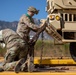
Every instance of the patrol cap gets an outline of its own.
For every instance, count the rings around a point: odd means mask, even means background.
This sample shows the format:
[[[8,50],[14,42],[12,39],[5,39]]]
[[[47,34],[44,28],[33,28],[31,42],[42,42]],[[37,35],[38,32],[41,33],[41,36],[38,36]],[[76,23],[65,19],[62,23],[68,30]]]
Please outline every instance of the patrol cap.
[[[28,11],[31,11],[35,13],[36,14],[40,13],[39,12],[39,10],[38,10],[32,6],[28,8]]]

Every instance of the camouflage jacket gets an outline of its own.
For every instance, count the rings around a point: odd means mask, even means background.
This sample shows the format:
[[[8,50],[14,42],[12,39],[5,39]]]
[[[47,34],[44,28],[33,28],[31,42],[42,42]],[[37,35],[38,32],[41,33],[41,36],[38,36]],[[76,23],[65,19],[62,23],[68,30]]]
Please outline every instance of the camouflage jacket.
[[[16,32],[10,29],[5,29],[3,30],[2,31],[2,36],[3,40],[7,47],[8,48],[9,48],[15,45],[21,43],[19,42],[24,42]]]
[[[28,42],[29,38],[29,34],[31,30],[36,31],[34,32],[38,31],[38,30],[40,27],[34,23],[33,19],[27,15],[24,14],[20,19],[19,24],[18,22],[17,33],[26,41],[27,40]]]

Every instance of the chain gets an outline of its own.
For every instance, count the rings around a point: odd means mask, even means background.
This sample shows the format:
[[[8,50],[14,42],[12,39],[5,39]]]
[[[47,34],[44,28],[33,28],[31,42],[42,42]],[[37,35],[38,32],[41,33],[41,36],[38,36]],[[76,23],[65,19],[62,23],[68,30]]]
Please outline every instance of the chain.
[[[42,32],[41,36],[42,40],[41,49],[40,61],[40,65],[42,62],[42,58],[43,52],[44,40],[43,42],[44,38],[44,33]]]

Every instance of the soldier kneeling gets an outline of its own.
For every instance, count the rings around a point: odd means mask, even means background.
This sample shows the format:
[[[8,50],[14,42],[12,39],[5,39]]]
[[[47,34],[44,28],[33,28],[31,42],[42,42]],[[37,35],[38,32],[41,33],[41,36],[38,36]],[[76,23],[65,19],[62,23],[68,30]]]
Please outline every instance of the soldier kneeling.
[[[15,72],[16,71],[21,69],[17,67],[19,66],[20,67],[24,62],[25,64],[25,62],[27,58],[28,48],[28,44],[22,39],[21,38],[16,32],[10,29],[3,29],[5,30],[1,30],[0,33],[2,36],[1,40],[0,41],[3,41],[5,43],[6,47],[7,50],[4,58],[4,62],[1,68],[0,67],[0,72],[5,71],[14,70],[15,68]]]

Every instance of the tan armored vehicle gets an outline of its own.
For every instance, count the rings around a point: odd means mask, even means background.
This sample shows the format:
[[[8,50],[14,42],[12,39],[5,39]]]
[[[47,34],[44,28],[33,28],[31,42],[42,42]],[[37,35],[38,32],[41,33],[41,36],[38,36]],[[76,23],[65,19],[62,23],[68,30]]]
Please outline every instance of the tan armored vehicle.
[[[74,60],[76,61],[76,0],[47,0],[47,3],[46,10],[48,14],[47,16],[48,24],[49,24],[47,29],[46,29],[48,34],[54,38],[55,42],[55,43],[59,44],[64,43],[70,43],[70,52]]]

